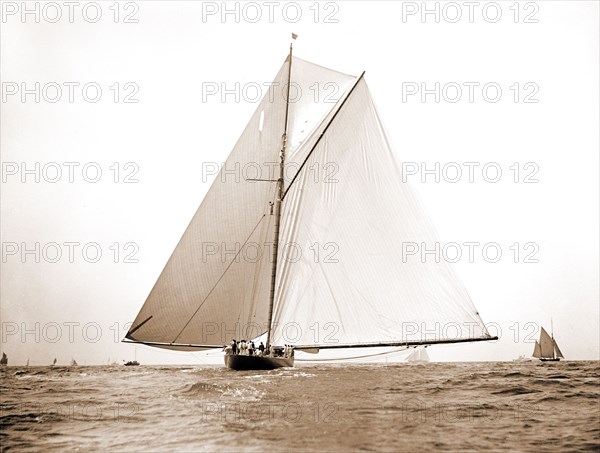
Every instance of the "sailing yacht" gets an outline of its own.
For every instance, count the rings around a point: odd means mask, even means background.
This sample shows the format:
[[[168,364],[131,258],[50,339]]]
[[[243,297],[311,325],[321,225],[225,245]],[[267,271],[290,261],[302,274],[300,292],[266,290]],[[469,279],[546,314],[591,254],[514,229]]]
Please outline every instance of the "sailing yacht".
[[[407,358],[406,361],[410,363],[426,363],[430,361],[429,356],[425,348],[423,347],[416,347]]]
[[[540,337],[539,341],[535,342],[534,350],[532,356],[541,360],[542,361],[558,361],[564,357],[555,340],[553,336],[553,328],[550,336],[545,329],[541,327]]]
[[[125,361],[124,366],[139,366],[140,364],[137,360],[137,348],[134,348],[134,360],[132,361]]]
[[[6,354],[4,353],[2,353],[2,357],[0,359],[0,365],[7,365],[8,363],[8,359]]]
[[[179,241],[123,341],[180,351],[223,349],[225,365],[233,369],[269,369],[294,366],[294,350],[312,354],[329,349],[404,347],[493,340],[462,284],[448,263],[416,259],[404,260],[404,243],[436,245],[438,236],[411,188],[402,180],[401,165],[391,147],[363,74],[354,77],[292,56],[291,44],[289,54]],[[227,345],[242,339],[265,341],[265,354],[236,354]]]

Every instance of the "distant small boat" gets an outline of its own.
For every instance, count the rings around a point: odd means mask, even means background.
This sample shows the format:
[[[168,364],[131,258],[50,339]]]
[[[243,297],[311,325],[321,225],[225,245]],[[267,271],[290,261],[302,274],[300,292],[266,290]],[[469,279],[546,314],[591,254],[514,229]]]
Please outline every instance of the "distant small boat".
[[[519,355],[519,357],[515,359],[514,359],[511,361],[520,362],[530,361],[534,360],[534,358],[525,356],[526,355]]]
[[[26,367],[29,367],[29,363],[30,361],[28,357],[26,364]]]
[[[134,348],[134,360],[132,361],[128,361],[123,364],[126,366],[139,366],[140,364],[137,360],[137,348]]]
[[[57,362],[57,360],[58,359],[54,358],[53,363],[49,366],[55,366]]]
[[[2,358],[0,360],[0,365],[7,365],[8,363],[8,359],[6,354],[4,353],[2,353]]]
[[[550,336],[542,326],[541,330],[539,342],[536,341],[533,353],[533,357],[540,359],[542,361],[558,361],[564,357],[557,344],[553,336],[553,329],[551,329],[552,333]]]
[[[430,361],[428,354],[425,348],[415,348],[415,349],[407,358],[407,362],[414,363],[426,363]]]
[[[74,358],[72,358],[71,362],[71,366],[78,366],[78,364]]]

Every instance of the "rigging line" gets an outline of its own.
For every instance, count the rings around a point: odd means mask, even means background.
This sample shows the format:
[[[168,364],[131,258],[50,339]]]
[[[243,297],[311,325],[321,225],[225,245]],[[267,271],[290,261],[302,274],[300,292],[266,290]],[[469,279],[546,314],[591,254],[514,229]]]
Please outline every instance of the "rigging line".
[[[259,272],[260,274],[260,266],[262,262],[262,255],[258,262],[258,266],[254,266],[254,270],[253,287],[251,294],[252,294],[250,301],[250,311],[252,311],[254,306],[255,298],[255,288],[257,283],[258,277]],[[243,304],[242,304],[238,313],[237,322],[239,323],[241,317],[243,313],[245,306],[245,299]],[[264,223],[262,229],[259,233],[259,239],[263,238],[265,228]],[[270,224],[270,219],[266,224],[267,232]],[[266,216],[266,210],[263,216]]]
[[[263,214],[251,232],[229,264],[206,296],[192,315],[171,343],[175,343],[176,341],[189,324],[212,293],[229,269],[235,261],[250,238],[254,233],[263,220],[267,214]]]
[[[258,282],[261,276],[261,269],[263,265],[264,257],[269,254],[263,254],[254,269],[255,270],[252,285],[253,283],[251,294],[249,310],[249,314],[255,313],[255,307],[257,300],[257,292]],[[269,216],[269,220],[266,222],[266,226],[263,226],[263,231],[259,234],[263,244],[266,244],[266,237],[269,231],[270,225],[271,225],[270,221],[272,216]],[[242,313],[238,314],[238,323]]]
[[[347,95],[342,102],[320,135],[302,163],[299,169],[290,182],[282,197],[282,201],[285,198],[289,190],[303,169],[308,160],[318,145],[328,129],[333,122],[336,117],[343,107],[358,84],[364,77],[365,71],[363,71],[349,91]]]
[[[497,336],[487,336],[483,337],[473,337],[465,338],[443,339],[421,340],[409,340],[388,342],[366,343],[332,344],[334,343],[319,345],[320,344],[302,345],[294,345],[294,349],[299,350],[330,349],[360,348],[375,347],[415,346],[443,344],[451,344],[468,342],[491,341],[499,340]]]

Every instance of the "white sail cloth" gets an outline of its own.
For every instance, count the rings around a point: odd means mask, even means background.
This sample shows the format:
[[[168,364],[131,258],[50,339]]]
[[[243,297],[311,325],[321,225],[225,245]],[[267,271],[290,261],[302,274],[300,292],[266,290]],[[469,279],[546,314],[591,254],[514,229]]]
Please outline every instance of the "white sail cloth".
[[[393,153],[365,82],[361,79],[311,155],[284,200],[275,313],[275,342],[297,345],[358,344],[390,341],[460,339],[488,337],[488,333],[466,291],[448,263],[430,256],[424,260],[419,256],[406,257],[406,244],[425,244],[430,250],[438,241],[435,231],[412,190],[402,179],[399,161]],[[309,169],[332,167],[335,173],[316,178]],[[286,244],[290,254],[285,257]]]
[[[220,171],[155,284],[128,332],[127,338],[134,341],[162,343],[155,346],[181,350],[190,349],[184,346],[170,346],[168,344],[223,345],[235,338],[255,338],[267,330],[267,315],[272,267],[273,219],[270,203],[274,202],[276,184],[273,180],[279,176],[278,166],[284,128],[289,64],[285,61]],[[296,153],[334,107],[355,78],[294,57],[290,90],[288,142],[286,180],[298,171],[300,157]]]

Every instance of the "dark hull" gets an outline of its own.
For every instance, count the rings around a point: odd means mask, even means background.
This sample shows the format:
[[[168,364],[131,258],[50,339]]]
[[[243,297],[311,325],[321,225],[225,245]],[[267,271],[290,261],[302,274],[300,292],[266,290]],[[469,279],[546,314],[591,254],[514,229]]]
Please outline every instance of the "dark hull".
[[[541,361],[546,362],[556,362],[560,361],[560,358],[540,358]]]
[[[224,356],[225,365],[229,368],[236,370],[270,370],[285,367],[294,367],[294,358],[272,357],[265,357],[228,354]]]

